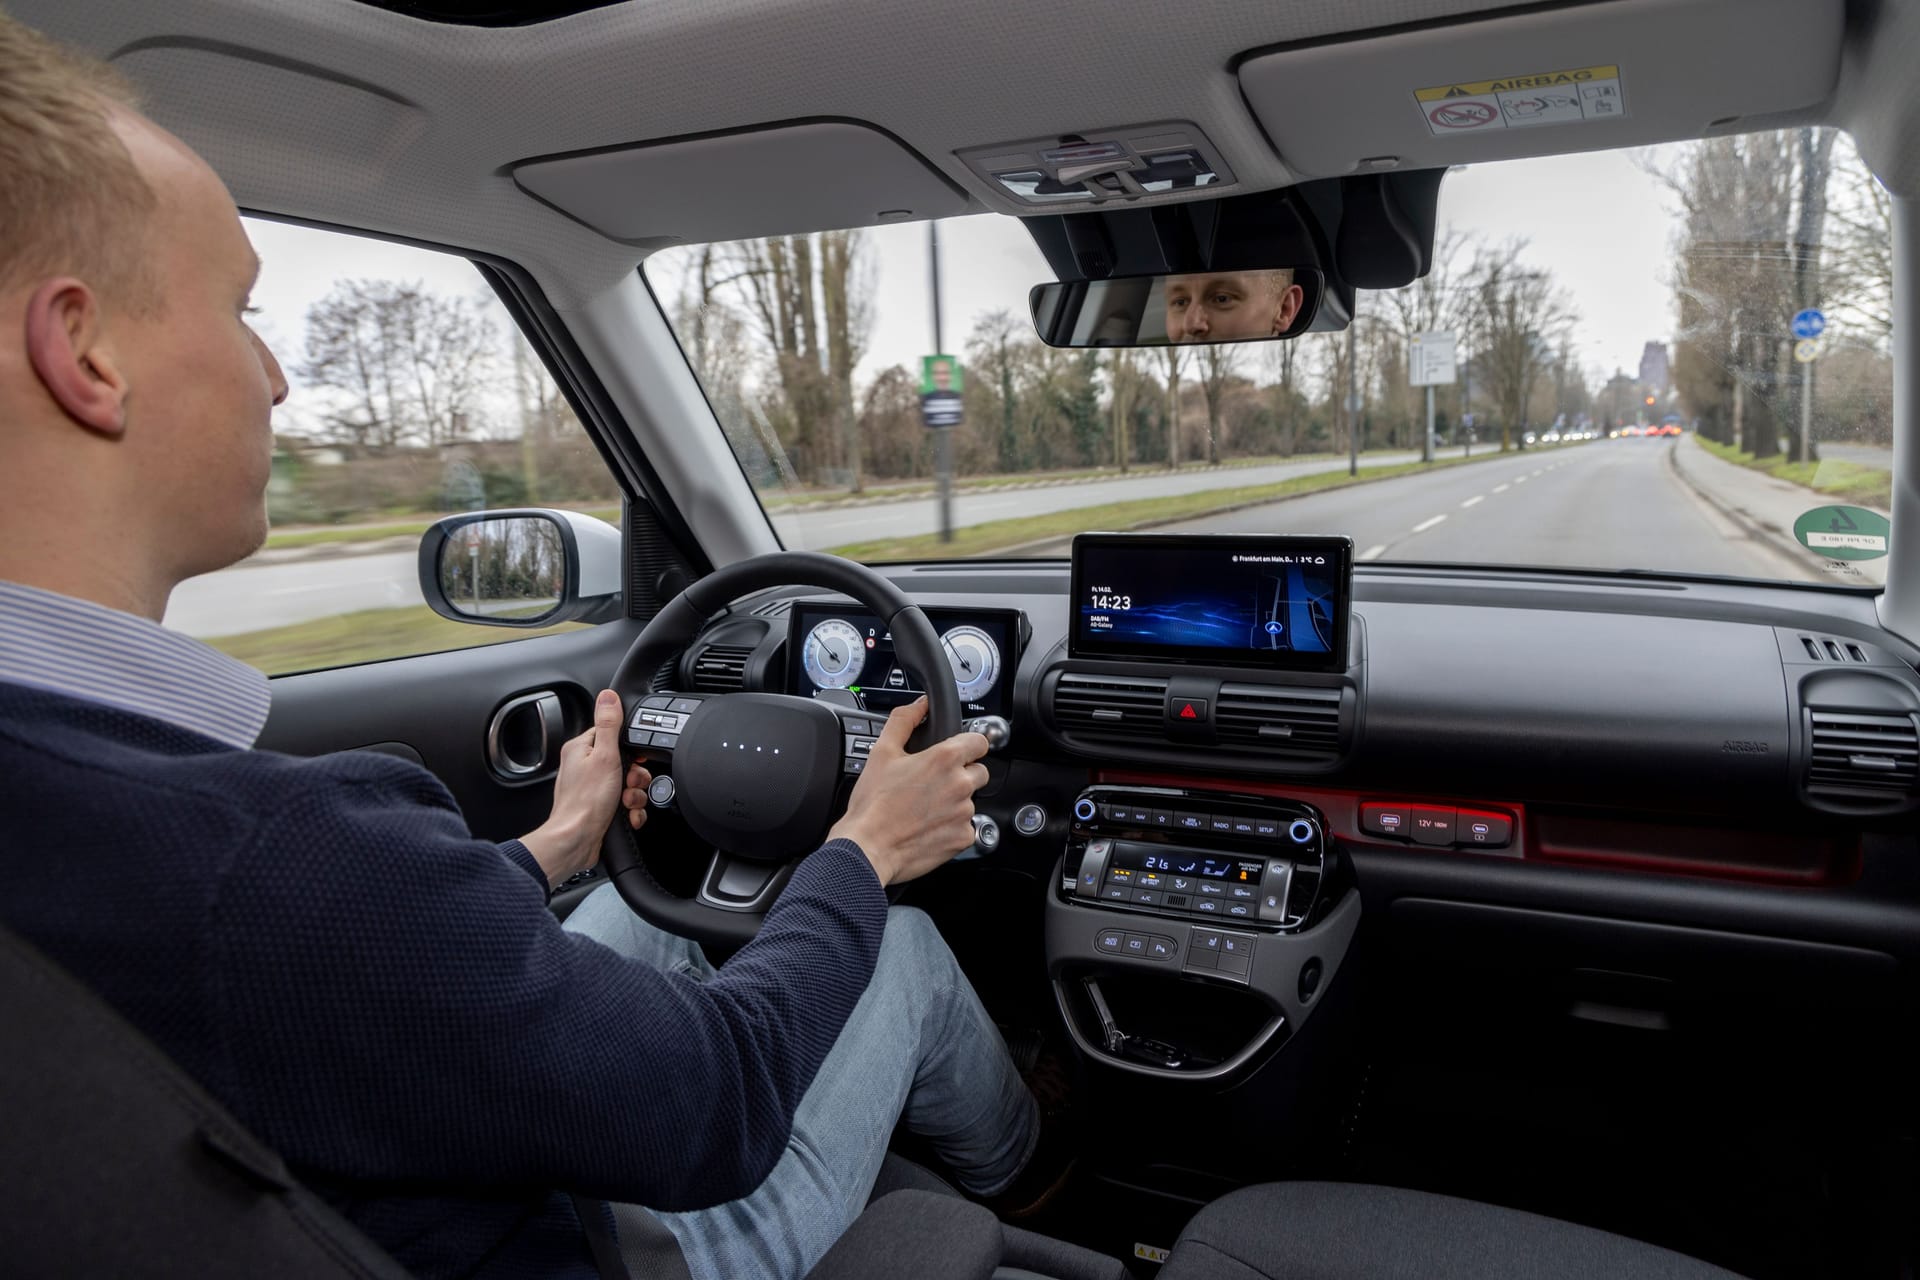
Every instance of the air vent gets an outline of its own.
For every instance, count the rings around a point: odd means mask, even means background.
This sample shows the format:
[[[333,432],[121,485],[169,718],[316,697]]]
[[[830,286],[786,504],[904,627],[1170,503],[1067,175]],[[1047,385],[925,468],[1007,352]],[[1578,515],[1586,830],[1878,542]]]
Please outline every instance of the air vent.
[[[1055,722],[1062,731],[1090,735],[1158,740],[1162,735],[1167,682],[1162,679],[1062,673],[1054,692],[1053,711]]]
[[[1867,664],[1871,659],[1860,644],[1840,638],[1828,636],[1802,634],[1797,638],[1810,661],[1826,663],[1846,663]]]
[[[1910,717],[1897,715],[1849,713],[1813,710],[1810,714],[1812,747],[1808,783],[1809,793],[1850,794],[1861,792],[1904,794],[1911,791],[1920,772],[1920,738]]]
[[[1339,689],[1283,688],[1232,683],[1222,685],[1215,713],[1217,734],[1222,744],[1255,745],[1264,753],[1329,757],[1338,755],[1341,695]]]
[[[745,685],[745,670],[748,659],[753,651],[753,646],[713,644],[701,651],[695,660],[692,677],[695,690],[706,692],[728,692],[740,690]]]

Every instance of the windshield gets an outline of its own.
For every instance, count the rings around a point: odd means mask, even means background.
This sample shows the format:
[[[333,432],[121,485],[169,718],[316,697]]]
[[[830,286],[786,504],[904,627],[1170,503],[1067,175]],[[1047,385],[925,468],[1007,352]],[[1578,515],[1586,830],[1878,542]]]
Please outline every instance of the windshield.
[[[1086,529],[1347,534],[1361,562],[1460,562],[1700,574],[1868,585],[1884,582],[1892,394],[1890,201],[1843,134],[1810,128],[1659,147],[1463,167],[1444,178],[1431,271],[1403,290],[1359,292],[1351,331],[1311,332],[1293,341],[1062,350],[1039,342],[1028,312],[1028,289],[1053,277],[1020,221],[1000,215],[663,250],[644,267],[744,469],[786,544],[869,560],[1058,556]],[[944,451],[952,477],[946,529],[936,488]]]

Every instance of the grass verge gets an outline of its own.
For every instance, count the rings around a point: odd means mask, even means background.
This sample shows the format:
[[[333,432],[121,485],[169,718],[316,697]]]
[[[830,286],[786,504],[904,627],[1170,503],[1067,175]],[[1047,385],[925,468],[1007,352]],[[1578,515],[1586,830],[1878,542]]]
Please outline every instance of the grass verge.
[[[583,623],[565,623],[553,627],[521,630],[455,622],[441,617],[424,606],[359,611],[251,632],[206,639],[206,643],[271,675],[319,669],[500,643],[578,629]]]
[[[1077,508],[1041,515],[982,523],[955,530],[952,541],[943,541],[935,534],[869,541],[828,548],[829,553],[863,561],[878,561],[977,556],[1088,530],[1119,531],[1200,516],[1223,509],[1261,503],[1421,472],[1476,463],[1507,455],[1492,450],[1474,457],[1362,467],[1354,477],[1338,471],[1309,474],[1269,484],[1209,490],[1197,493]]]
[[[373,541],[402,536],[418,537],[441,517],[429,513],[389,523],[296,528],[281,532],[270,533],[263,545],[264,550],[338,543]],[[582,513],[616,525],[621,517],[618,504],[610,506],[578,509]]]
[[[1696,435],[1700,446],[1719,458],[1851,503],[1887,510],[1891,507],[1891,474],[1888,470],[1842,460],[1831,460],[1814,463],[1791,463],[1780,457],[1756,460],[1751,453]]]

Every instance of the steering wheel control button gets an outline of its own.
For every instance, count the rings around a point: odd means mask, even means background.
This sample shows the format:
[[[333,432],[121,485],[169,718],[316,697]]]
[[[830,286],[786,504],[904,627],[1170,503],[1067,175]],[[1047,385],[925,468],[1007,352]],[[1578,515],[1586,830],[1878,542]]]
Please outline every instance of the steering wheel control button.
[[[670,775],[659,775],[654,778],[648,787],[647,796],[650,805],[656,808],[666,808],[672,803],[675,793],[675,783]]]
[[[1370,833],[1399,838],[1410,838],[1412,830],[1411,810],[1409,806],[1400,804],[1364,802],[1361,811],[1361,827]]]
[[[862,773],[867,762],[866,757],[848,756],[843,759],[843,769],[845,773],[856,775]]]
[[[674,712],[691,713],[697,710],[701,704],[700,699],[682,697],[671,700],[668,709]]]
[[[1016,811],[1014,818],[1014,825],[1017,832],[1024,836],[1034,836],[1043,831],[1047,822],[1047,812],[1036,804],[1026,804]]]
[[[1250,973],[1254,944],[1253,936],[1223,932],[1220,940],[1217,970],[1224,975],[1234,976],[1245,979]]]
[[[1447,846],[1454,842],[1455,836],[1456,810],[1451,807],[1429,806],[1413,806],[1411,810],[1410,834],[1416,843],[1434,846]]]
[[[1076,801],[1073,812],[1076,819],[1083,822],[1089,822],[1095,819],[1098,809],[1094,801],[1084,798]]]
[[[1512,821],[1509,816],[1493,812],[1462,809],[1457,814],[1456,842],[1463,846],[1504,847],[1511,841]]]
[[[1096,934],[1095,943],[1096,949],[1104,952],[1115,953],[1121,952],[1123,945],[1124,935],[1121,931],[1103,929]]]
[[[653,747],[671,750],[677,747],[680,735],[674,733],[656,732],[651,735],[651,743]]]
[[[641,699],[640,708],[665,710],[670,708],[673,701],[672,697],[663,695],[654,695]]]

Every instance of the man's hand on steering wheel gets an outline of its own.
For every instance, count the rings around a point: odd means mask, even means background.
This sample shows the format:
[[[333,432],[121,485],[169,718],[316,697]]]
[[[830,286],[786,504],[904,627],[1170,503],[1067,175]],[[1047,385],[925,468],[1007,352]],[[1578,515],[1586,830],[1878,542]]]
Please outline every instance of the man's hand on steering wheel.
[[[847,838],[858,844],[873,866],[883,886],[916,878],[943,864],[975,842],[973,794],[988,781],[988,769],[979,762],[989,750],[985,736],[964,731],[913,754],[905,750],[909,736],[927,715],[928,703],[924,697],[892,711],[868,756],[868,764],[852,791],[845,814],[829,831],[829,838]]]
[[[601,691],[595,703],[593,727],[562,745],[551,813],[546,823],[521,839],[553,887],[599,860],[604,834],[619,808],[625,807],[628,824],[637,831],[646,820],[646,791],[652,776],[637,760],[622,775],[620,752],[622,705],[619,696],[610,689]]]

